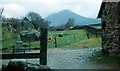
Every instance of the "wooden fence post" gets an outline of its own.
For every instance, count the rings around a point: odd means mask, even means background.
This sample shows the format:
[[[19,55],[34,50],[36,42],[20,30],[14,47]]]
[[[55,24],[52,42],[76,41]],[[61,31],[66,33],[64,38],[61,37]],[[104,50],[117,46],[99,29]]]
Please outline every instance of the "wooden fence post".
[[[12,48],[13,50],[13,54],[15,54],[15,46],[13,44]]]
[[[31,42],[30,37],[31,36],[27,35],[29,43],[29,52],[31,49]]]
[[[25,47],[23,50],[23,51],[25,55],[25,49],[26,51]]]
[[[56,48],[57,46],[57,36],[54,37],[55,43],[54,42],[55,46]]]
[[[90,37],[89,32],[86,32],[87,38],[89,39],[90,38],[89,35]]]
[[[40,40],[40,56],[41,54],[40,59],[40,64],[43,65],[47,65],[47,33],[48,33],[47,29],[41,28],[40,37],[41,37]]]

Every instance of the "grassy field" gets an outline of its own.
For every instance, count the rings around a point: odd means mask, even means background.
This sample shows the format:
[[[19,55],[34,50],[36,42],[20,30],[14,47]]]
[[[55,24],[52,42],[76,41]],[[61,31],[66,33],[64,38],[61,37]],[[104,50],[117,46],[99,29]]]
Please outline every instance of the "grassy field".
[[[62,33],[65,34],[63,37],[57,37],[57,46],[60,47],[67,45],[69,45],[77,42],[83,40],[87,39],[85,31],[81,30],[65,30],[67,31],[63,31],[49,32],[48,34],[48,38],[51,38],[52,37],[53,39],[54,35]],[[48,47],[52,48],[51,47],[51,46],[53,47],[55,46],[52,46],[53,44],[48,44]]]
[[[94,37],[90,39],[87,39],[87,38],[86,34],[84,30],[68,30],[64,31],[49,31],[48,34],[48,39],[50,38],[50,40],[48,40],[48,47],[48,48],[52,48],[56,46],[55,45],[51,43],[54,43],[54,39],[55,35],[57,35],[61,33],[63,33],[63,37],[59,37],[55,38],[57,39],[57,46],[60,47],[69,46],[73,47],[71,46],[78,47],[82,47],[86,46],[89,47],[93,47],[100,46],[101,40],[100,38],[96,38]],[[2,42],[2,47],[0,47],[1,48],[8,48],[13,45],[16,45],[16,47],[20,47],[18,46],[20,45],[16,44],[16,39],[14,39],[12,34],[11,33],[7,33],[3,38],[3,39],[7,39]],[[36,42],[31,42],[31,47],[34,48],[39,48],[40,42],[38,41],[34,41]],[[24,42],[24,43],[21,44],[23,45],[29,45],[29,43],[28,42]]]

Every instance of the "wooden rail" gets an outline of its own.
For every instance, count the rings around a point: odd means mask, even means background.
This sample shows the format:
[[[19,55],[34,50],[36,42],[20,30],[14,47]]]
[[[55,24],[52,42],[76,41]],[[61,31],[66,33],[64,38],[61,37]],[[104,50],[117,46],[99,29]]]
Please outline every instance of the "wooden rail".
[[[2,59],[8,59],[21,58],[40,58],[41,54],[39,53],[27,53],[23,54],[1,54],[2,56],[1,60]]]

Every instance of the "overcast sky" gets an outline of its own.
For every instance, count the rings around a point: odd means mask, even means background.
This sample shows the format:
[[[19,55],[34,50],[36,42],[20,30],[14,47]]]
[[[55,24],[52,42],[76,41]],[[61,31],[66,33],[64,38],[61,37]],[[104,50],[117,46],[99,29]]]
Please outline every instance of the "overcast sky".
[[[43,17],[45,17],[53,13],[56,13],[62,10],[69,9],[67,10],[71,10],[71,11],[83,16],[92,18],[96,18],[99,11],[102,0],[0,0],[0,7],[4,6],[4,10],[3,15],[6,17],[15,17],[19,18],[17,17],[22,18],[26,14],[31,11],[33,11],[40,14]]]

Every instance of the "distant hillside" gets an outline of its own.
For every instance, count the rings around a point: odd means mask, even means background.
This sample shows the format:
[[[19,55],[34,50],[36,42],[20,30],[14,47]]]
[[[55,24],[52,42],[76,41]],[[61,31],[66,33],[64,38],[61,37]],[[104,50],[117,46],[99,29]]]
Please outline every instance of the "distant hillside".
[[[46,17],[45,20],[47,20],[51,22],[50,26],[51,25],[54,26],[52,25],[56,26],[59,25],[66,24],[66,22],[67,22],[69,18],[73,18],[75,22],[76,25],[82,25],[89,24],[96,23],[96,24],[101,22],[100,19],[98,19],[88,18],[77,14],[68,10],[64,10],[57,13],[54,13]]]

